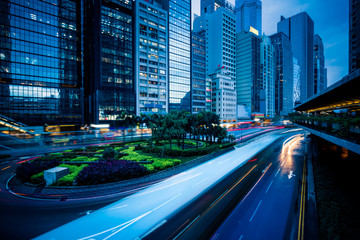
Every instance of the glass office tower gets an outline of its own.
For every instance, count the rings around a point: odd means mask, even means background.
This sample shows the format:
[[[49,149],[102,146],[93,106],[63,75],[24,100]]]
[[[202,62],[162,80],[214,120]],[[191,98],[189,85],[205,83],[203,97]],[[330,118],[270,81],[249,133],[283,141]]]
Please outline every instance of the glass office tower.
[[[128,0],[118,0],[98,1],[84,0],[84,66],[85,70],[84,74],[85,96],[85,114],[87,122],[96,123],[100,122],[113,124],[123,110],[130,113],[135,113],[135,93],[133,51],[133,2]]]
[[[203,31],[201,32],[193,32],[192,35],[192,113],[198,113],[206,110],[206,49],[205,32]]]
[[[8,1],[0,0],[0,113],[17,121],[32,125],[67,123],[82,124],[81,89],[81,53],[77,39],[81,39],[81,35],[77,17],[78,17],[79,5],[77,1],[48,0],[44,1],[29,0],[25,1],[14,0]]]
[[[168,23],[169,21],[169,76],[169,109],[170,111],[175,109],[191,111],[191,0],[161,0],[165,8],[168,12],[169,18]]]

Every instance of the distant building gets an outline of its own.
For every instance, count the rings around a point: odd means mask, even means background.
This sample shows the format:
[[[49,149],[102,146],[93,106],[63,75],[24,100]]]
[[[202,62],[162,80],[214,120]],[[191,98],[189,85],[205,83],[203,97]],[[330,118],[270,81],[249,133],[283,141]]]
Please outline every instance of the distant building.
[[[253,33],[251,32],[241,32],[236,34],[236,84],[237,104],[239,110],[239,106],[243,106],[243,107],[249,114],[254,113],[259,113],[261,110],[260,95],[265,94],[260,92],[263,90],[261,84],[260,55],[260,48],[261,38]]]
[[[349,73],[350,73],[358,69],[360,69],[360,1],[358,0],[350,0],[349,3],[349,57]]]
[[[206,77],[206,111],[211,111],[212,95],[211,79],[208,77]]]
[[[235,16],[232,12],[225,8],[221,7],[214,12],[210,13],[206,13],[199,17],[195,18],[194,23],[194,31],[197,32],[201,31],[205,31],[206,47],[206,71],[208,75],[216,71],[218,67],[223,66],[227,68],[230,77],[235,81]]]
[[[270,38],[274,47],[275,53],[275,64],[276,68],[275,73],[275,113],[278,115],[285,115],[293,111],[294,101],[294,62],[290,40],[284,33],[281,32],[270,36]]]
[[[192,34],[192,113],[195,114],[206,110],[206,49],[205,32],[203,31],[198,33],[194,32]]]
[[[293,101],[293,106],[295,107],[300,104],[300,71],[301,71],[300,67],[296,58],[293,58],[293,86],[294,84],[293,91],[293,96],[294,94]]]
[[[251,28],[256,29],[261,36],[262,34],[262,4],[261,0],[236,0],[235,5],[236,25],[236,33],[243,31],[249,32]]]
[[[314,38],[314,94],[316,94],[320,92],[326,88],[327,87],[326,76],[327,73],[325,69],[325,63],[324,48],[322,40],[319,35],[316,34]]]
[[[209,75],[211,81],[212,91],[212,112],[216,113],[220,118],[221,122],[225,123],[226,122],[236,122],[236,97],[235,84],[231,76],[224,66],[218,68],[215,72]]]
[[[201,15],[208,13],[212,13],[216,11],[221,7],[226,9],[232,12],[234,11],[235,6],[228,1],[226,0],[201,0]]]
[[[294,56],[298,61],[301,70],[300,75],[300,100],[302,103],[306,101],[306,99],[314,95],[314,28],[314,22],[306,12],[302,12],[289,18],[285,18],[282,16],[280,21],[277,26],[278,33],[282,32],[288,37],[291,43],[291,48]]]
[[[260,87],[264,92],[264,100],[265,106],[264,104],[265,109],[263,111],[261,108],[261,112],[265,112],[265,117],[272,118],[275,116],[275,50],[271,41],[269,37],[263,35],[260,45],[260,64],[261,74]]]
[[[148,1],[140,0],[135,2],[134,2],[136,11],[135,30],[135,69],[136,91],[136,114],[139,115],[140,113],[149,114],[156,113],[165,114],[168,109],[168,76],[167,72],[168,68],[168,21],[167,13],[160,4],[155,1],[152,4]]]

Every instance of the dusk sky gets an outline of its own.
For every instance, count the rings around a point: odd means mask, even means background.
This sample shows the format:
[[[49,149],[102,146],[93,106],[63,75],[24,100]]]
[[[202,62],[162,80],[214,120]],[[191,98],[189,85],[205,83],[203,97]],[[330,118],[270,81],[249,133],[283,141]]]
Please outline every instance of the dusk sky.
[[[263,32],[267,35],[271,35],[277,31],[277,24],[280,20],[280,16],[290,17],[305,10],[313,20],[315,25],[315,33],[319,34],[323,41],[325,54],[325,63],[328,70],[328,86],[329,86],[338,81],[344,76],[348,74],[348,50],[349,14],[349,0],[329,0],[327,1],[319,0],[262,0],[262,16]],[[192,9],[195,14],[200,14],[200,0],[192,0]],[[235,4],[235,0],[228,0],[232,3]]]

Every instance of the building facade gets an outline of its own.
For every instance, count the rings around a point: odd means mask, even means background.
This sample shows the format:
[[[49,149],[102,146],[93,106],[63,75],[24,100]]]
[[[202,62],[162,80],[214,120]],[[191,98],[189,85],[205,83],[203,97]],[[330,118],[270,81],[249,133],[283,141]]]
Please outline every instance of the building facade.
[[[260,48],[261,38],[253,33],[251,32],[243,32],[245,31],[236,34],[236,84],[237,106],[238,110],[240,106],[241,106],[247,114],[240,116],[238,114],[238,118],[249,118],[252,113],[259,113],[261,109],[260,108],[261,103],[260,102],[261,94],[263,95],[265,93],[261,93],[261,84],[260,55]]]
[[[212,98],[212,112],[216,113],[220,118],[220,122],[225,123],[236,122],[236,110],[235,112],[236,104],[236,96],[235,85],[230,74],[224,66],[218,68],[215,72],[209,75],[211,82],[212,92],[211,90]]]
[[[40,2],[35,0],[23,1],[6,1],[0,0],[0,113],[17,121],[32,125],[57,124],[61,123],[72,124],[83,124],[82,96],[83,92],[81,47],[78,40],[82,40],[81,24],[79,20],[81,5],[76,1],[49,0]]]
[[[275,117],[275,59],[274,54],[275,56],[275,51],[272,43],[271,42],[270,38],[266,36],[262,36],[262,40],[260,46],[260,63],[261,75],[260,86],[262,90],[263,88],[264,94],[264,110],[260,110],[265,112],[265,117],[270,118]]]
[[[168,12],[169,46],[168,52],[169,52],[169,71],[168,75],[169,81],[169,110],[182,110],[191,111],[191,0],[158,0]]]
[[[168,109],[168,54],[167,49],[168,51],[168,18],[167,13],[159,3],[155,1],[151,3],[148,1],[140,0],[135,2],[136,15],[135,28],[135,65],[136,97],[136,115],[157,113],[165,114]]]
[[[360,1],[358,0],[350,0],[349,3],[349,73],[350,73],[358,69],[360,69]]]
[[[301,69],[300,76],[300,100],[302,103],[306,101],[306,99],[314,95],[314,22],[306,12],[303,12],[289,18],[284,18],[282,15],[280,23],[278,21],[277,27],[278,33],[282,32],[288,37],[291,43],[291,48],[294,56],[298,61],[298,63]]]
[[[85,112],[86,122],[95,123],[106,123],[113,124],[123,111],[131,113],[135,113],[136,98],[135,90],[133,45],[134,43],[133,25],[134,21],[133,10],[133,2],[125,0],[98,1],[84,0],[84,71],[85,105]]]
[[[235,81],[235,42],[236,38],[235,33],[235,15],[230,11],[227,8],[221,7],[212,13],[206,13],[199,17],[194,20],[194,31],[198,32],[201,31],[205,31],[206,47],[206,71],[208,75],[216,71],[219,66],[223,66],[227,68],[230,77]]]
[[[233,12],[235,8],[233,4],[226,0],[201,0],[201,15],[207,14],[208,13],[212,13],[216,11],[220,8],[224,8],[232,12]]]
[[[270,36],[270,38],[274,47],[275,53],[275,64],[276,68],[275,73],[275,113],[278,115],[285,115],[293,111],[294,101],[294,62],[293,55],[291,49],[291,43],[288,37],[283,33],[281,32]]]
[[[192,34],[192,113],[196,114],[206,110],[206,51],[205,32],[203,31],[198,33],[194,32]]]
[[[300,104],[300,71],[301,71],[300,67],[296,58],[293,58],[293,81],[294,89],[293,87],[294,99],[294,107],[295,107]]]
[[[316,94],[320,92],[326,88],[327,86],[326,80],[327,78],[326,76],[327,72],[325,69],[325,63],[324,48],[323,43],[321,38],[317,33],[314,37],[314,94]]]
[[[262,34],[262,4],[261,0],[236,0],[235,5],[236,25],[236,33],[238,33],[242,31],[246,31],[249,32],[251,27],[257,30],[260,35]]]

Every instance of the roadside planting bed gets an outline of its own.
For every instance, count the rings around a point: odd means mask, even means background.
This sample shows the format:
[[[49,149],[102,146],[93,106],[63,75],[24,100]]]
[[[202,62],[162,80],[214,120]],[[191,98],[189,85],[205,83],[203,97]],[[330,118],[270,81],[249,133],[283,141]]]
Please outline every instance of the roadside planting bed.
[[[164,142],[148,142],[144,141],[129,143],[117,143],[104,145],[92,146],[55,153],[50,154],[21,164],[16,171],[17,177],[24,182],[37,185],[44,184],[44,170],[59,166],[69,168],[69,174],[59,179],[53,186],[80,186],[101,184],[136,178],[172,167],[191,160],[199,156],[214,152],[230,146],[230,144],[214,144],[206,147],[204,142],[198,142],[191,140],[185,140],[182,146],[178,141],[173,140],[170,145],[167,141],[164,148]]]

